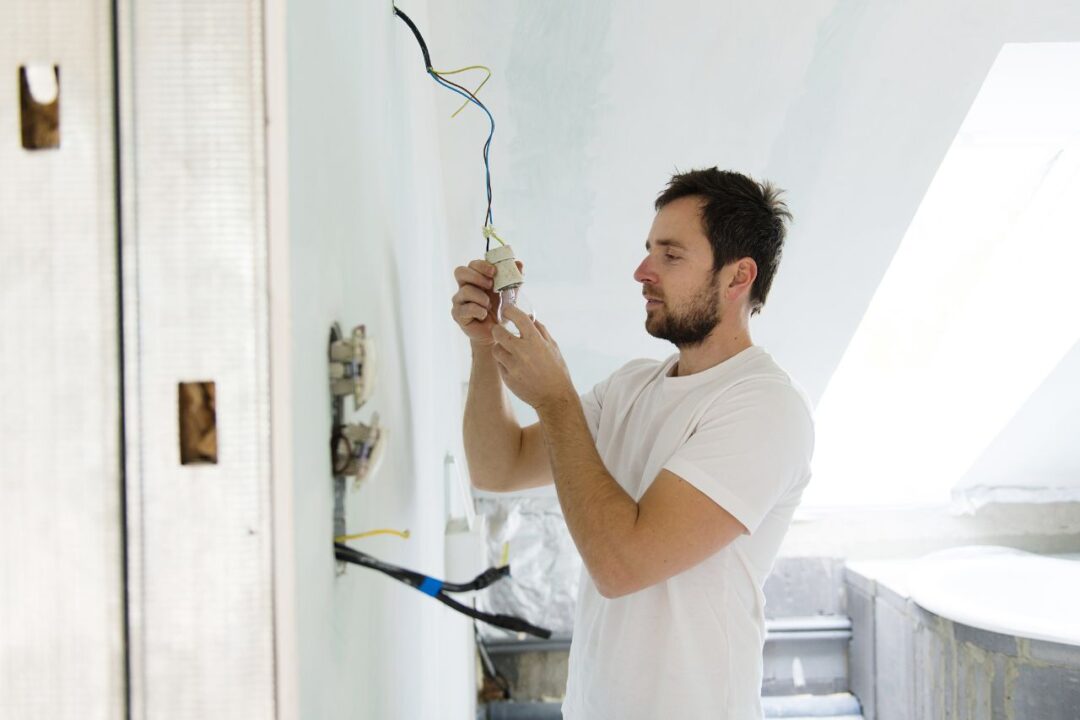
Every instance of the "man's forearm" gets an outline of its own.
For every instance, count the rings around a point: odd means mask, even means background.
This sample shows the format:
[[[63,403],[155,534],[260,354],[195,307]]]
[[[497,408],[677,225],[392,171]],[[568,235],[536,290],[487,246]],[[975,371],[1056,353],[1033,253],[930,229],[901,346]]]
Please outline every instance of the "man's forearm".
[[[472,366],[463,424],[464,446],[472,483],[478,488],[490,490],[501,490],[511,475],[521,446],[521,428],[515,417],[506,394],[489,346],[472,344]]]
[[[536,409],[544,432],[558,496],[571,535],[593,580],[604,595],[619,594],[618,587],[624,583],[633,571],[629,557],[622,551],[637,521],[638,505],[606,469],[593,441],[578,396],[569,394],[557,401]]]

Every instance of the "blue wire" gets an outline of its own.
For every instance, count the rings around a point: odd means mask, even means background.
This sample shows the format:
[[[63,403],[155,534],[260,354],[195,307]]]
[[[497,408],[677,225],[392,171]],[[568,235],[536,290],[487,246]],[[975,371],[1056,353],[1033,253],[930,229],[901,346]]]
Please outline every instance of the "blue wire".
[[[471,102],[479,107],[487,114],[490,124],[489,136],[484,147],[484,157],[486,177],[486,191],[489,205],[486,220],[489,225],[493,222],[493,216],[490,208],[491,200],[490,167],[489,159],[490,147],[492,141],[495,125],[493,117],[486,107],[473,96],[463,92],[456,87],[446,82],[433,71],[429,70],[429,73],[436,82],[442,86],[463,97],[469,102]]]
[[[474,97],[447,83],[433,71],[429,70],[429,75],[439,84],[445,88],[463,97],[468,101],[476,105],[485,112],[489,119],[490,125],[489,136],[484,147],[484,157],[486,181],[486,191],[488,202],[488,208],[486,218],[487,224],[493,224],[493,215],[490,207],[492,198],[489,154],[495,127],[495,123],[493,117],[488,109]]]

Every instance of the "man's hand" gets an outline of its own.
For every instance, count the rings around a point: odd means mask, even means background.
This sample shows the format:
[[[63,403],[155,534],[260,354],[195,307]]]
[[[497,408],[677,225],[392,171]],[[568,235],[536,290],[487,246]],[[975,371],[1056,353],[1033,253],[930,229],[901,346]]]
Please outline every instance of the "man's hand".
[[[537,409],[548,404],[576,394],[568,370],[557,345],[543,324],[533,319],[516,307],[509,306],[503,310],[504,318],[513,322],[522,334],[519,338],[501,326],[496,325],[489,331],[494,343],[492,351],[504,383],[518,398]]]
[[[496,326],[496,321],[499,296],[493,291],[494,265],[481,260],[474,260],[466,267],[459,267],[454,270],[454,276],[459,288],[457,293],[452,297],[451,315],[465,334],[475,344],[492,345],[491,329]]]
[[[495,275],[495,265],[482,260],[472,260],[467,267],[459,267],[454,270],[454,276],[459,288],[457,293],[452,297],[451,316],[474,345],[491,346],[493,342],[491,331],[497,324],[496,320],[500,303],[499,294],[493,291],[493,279]],[[516,261],[519,271],[523,269],[522,261]]]

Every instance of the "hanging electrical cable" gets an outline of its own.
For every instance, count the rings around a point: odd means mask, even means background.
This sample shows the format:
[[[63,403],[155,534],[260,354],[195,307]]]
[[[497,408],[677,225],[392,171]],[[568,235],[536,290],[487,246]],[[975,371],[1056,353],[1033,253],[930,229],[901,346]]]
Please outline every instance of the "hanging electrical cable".
[[[505,246],[505,242],[496,234],[493,225],[491,172],[490,167],[490,150],[495,129],[495,122],[490,110],[475,96],[491,76],[491,70],[484,66],[476,65],[450,71],[438,71],[434,69],[426,42],[415,24],[408,16],[395,6],[393,11],[411,30],[420,46],[426,71],[433,80],[445,88],[465,98],[465,104],[454,113],[454,117],[470,102],[476,105],[487,115],[490,125],[489,135],[483,147],[483,159],[485,170],[485,186],[487,205],[482,231],[485,241],[485,250],[490,251],[490,239],[494,238],[501,245]],[[462,72],[474,69],[484,69],[488,74],[475,91],[471,91],[444,76]]]
[[[335,557],[339,560],[379,571],[432,597],[462,614],[492,625],[517,632],[522,632],[546,639],[551,636],[551,631],[537,627],[518,617],[482,612],[450,598],[446,593],[461,593],[485,588],[509,575],[510,569],[508,565],[497,568],[489,568],[468,583],[450,583],[382,561],[340,543],[335,543]]]

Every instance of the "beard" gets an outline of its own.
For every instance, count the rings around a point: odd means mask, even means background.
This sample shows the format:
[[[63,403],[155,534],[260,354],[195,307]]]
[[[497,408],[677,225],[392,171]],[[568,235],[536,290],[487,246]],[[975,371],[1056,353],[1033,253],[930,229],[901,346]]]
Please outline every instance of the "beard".
[[[680,349],[700,345],[722,320],[720,298],[718,293],[719,273],[714,273],[712,279],[688,301],[684,307],[678,308],[668,305],[666,301],[646,319],[646,330],[652,336],[671,342]]]

